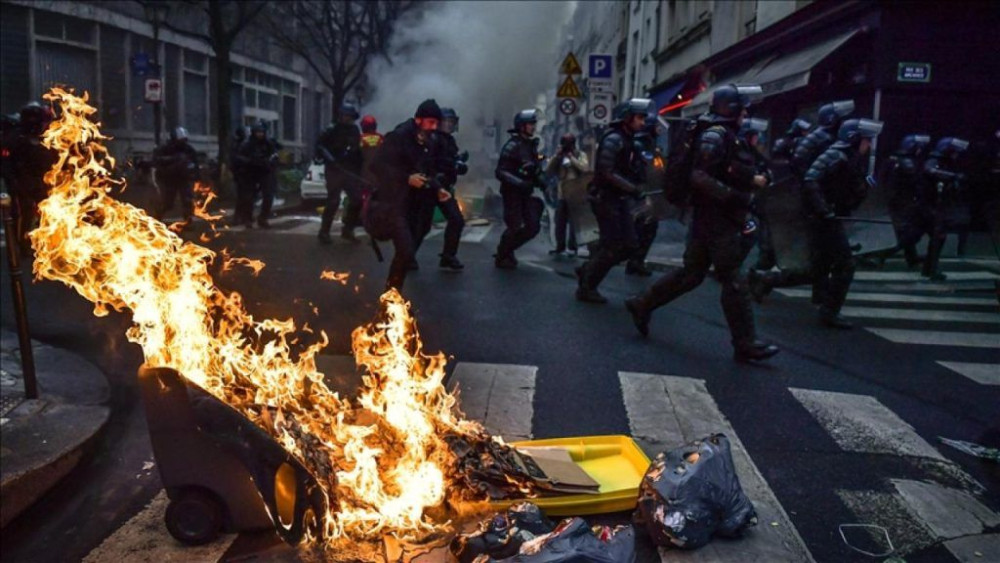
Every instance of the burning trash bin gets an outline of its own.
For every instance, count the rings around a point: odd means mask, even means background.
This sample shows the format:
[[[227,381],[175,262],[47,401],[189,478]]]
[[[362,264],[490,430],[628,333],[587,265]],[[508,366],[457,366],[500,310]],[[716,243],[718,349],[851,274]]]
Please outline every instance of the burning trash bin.
[[[292,456],[268,435],[237,411],[182,377],[173,369],[142,366],[139,371],[139,382],[144,402],[152,446],[163,485],[170,499],[165,518],[167,529],[173,537],[185,544],[196,545],[210,542],[223,532],[239,532],[275,528],[284,541],[296,545],[310,532],[315,535],[320,517],[326,513],[327,499],[312,475]]]

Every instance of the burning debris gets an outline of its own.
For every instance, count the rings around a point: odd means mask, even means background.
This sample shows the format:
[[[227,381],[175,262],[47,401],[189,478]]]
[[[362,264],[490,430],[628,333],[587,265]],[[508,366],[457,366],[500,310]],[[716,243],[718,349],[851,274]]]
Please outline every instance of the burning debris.
[[[61,106],[60,116],[44,134],[44,145],[57,151],[60,159],[44,177],[53,190],[40,205],[41,225],[29,235],[36,254],[34,277],[64,282],[95,305],[95,314],[106,315],[109,309],[131,313],[133,324],[126,337],[143,348],[146,365],[170,368],[253,423],[290,454],[317,483],[324,513],[315,515],[315,529],[303,533],[307,543],[327,549],[325,557],[343,560],[380,560],[383,535],[410,542],[432,538],[450,530],[450,519],[504,486],[494,469],[508,467],[505,455],[477,423],[463,419],[457,408],[456,398],[443,388],[445,357],[425,354],[407,302],[394,290],[383,294],[376,320],[353,331],[352,346],[356,361],[366,372],[357,400],[351,403],[330,390],[316,367],[315,356],[329,343],[325,333],[303,350],[292,350],[292,344],[301,332],[294,320],[256,319],[246,311],[241,295],[217,288],[208,267],[220,258],[214,251],[186,241],[139,209],[110,198],[112,160],[102,142],[107,139],[89,117],[96,111],[82,98],[56,87],[44,98]],[[484,488],[468,486],[478,478],[467,476],[468,460],[452,449],[458,439],[475,451],[496,456],[476,467],[490,485]],[[513,489],[526,493],[526,481],[514,480]]]
[[[349,272],[340,273],[330,270],[325,270],[321,272],[320,277],[321,280],[332,281],[339,283],[344,286],[347,285],[350,274]]]

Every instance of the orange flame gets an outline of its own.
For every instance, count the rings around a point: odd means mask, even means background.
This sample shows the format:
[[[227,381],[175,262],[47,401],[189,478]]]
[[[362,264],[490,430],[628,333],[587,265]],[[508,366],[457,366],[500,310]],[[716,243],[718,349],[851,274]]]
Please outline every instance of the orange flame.
[[[295,456],[313,473],[331,501],[331,511],[322,517],[321,541],[331,559],[353,560],[378,558],[380,536],[390,533],[402,540],[419,541],[449,528],[427,515],[444,507],[447,492],[457,496],[448,471],[455,459],[441,436],[446,432],[481,437],[482,427],[461,417],[454,397],[443,388],[445,356],[425,354],[407,302],[393,289],[380,297],[381,313],[375,322],[353,330],[352,345],[357,364],[367,369],[356,405],[330,391],[316,367],[315,356],[329,343],[326,334],[300,351],[291,349],[299,332],[311,333],[307,326],[298,329],[294,320],[256,319],[246,311],[240,293],[225,293],[215,285],[207,267],[219,257],[211,250],[183,240],[142,210],[109,197],[109,171],[114,162],[101,142],[108,139],[89,118],[96,110],[70,92],[55,88],[43,97],[61,105],[61,114],[44,134],[44,145],[58,152],[58,161],[44,178],[52,187],[49,197],[40,204],[40,226],[29,235],[36,254],[34,277],[64,282],[95,305],[95,315],[105,315],[109,309],[132,312],[133,325],[126,334],[131,342],[141,345],[147,365],[170,367],[240,411]],[[223,252],[224,269],[240,263],[259,271],[261,261],[231,258]],[[461,498],[448,498],[456,506],[461,506]]]
[[[350,274],[349,272],[340,273],[330,270],[325,270],[321,272],[320,278],[321,280],[334,281],[339,283],[344,286],[347,285]]]

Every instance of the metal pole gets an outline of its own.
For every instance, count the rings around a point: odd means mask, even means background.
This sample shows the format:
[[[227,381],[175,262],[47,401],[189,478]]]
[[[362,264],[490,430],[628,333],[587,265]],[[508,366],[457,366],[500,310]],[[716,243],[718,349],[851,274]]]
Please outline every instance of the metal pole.
[[[36,375],[27,316],[26,304],[21,276],[20,257],[18,245],[18,235],[11,214],[11,197],[6,194],[0,194],[0,208],[6,236],[7,254],[12,284],[13,303],[14,303],[25,393],[26,399],[38,399],[38,393]]]
[[[155,60],[157,72],[157,77],[162,78],[161,74],[159,34],[159,18],[154,9],[153,23],[153,33]],[[160,146],[161,136],[161,101],[153,101],[154,125],[154,141],[156,147]]]

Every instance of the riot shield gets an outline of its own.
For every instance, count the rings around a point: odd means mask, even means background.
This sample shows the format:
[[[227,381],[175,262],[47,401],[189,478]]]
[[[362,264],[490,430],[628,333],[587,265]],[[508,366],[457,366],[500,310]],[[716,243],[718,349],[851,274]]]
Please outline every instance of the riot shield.
[[[570,218],[576,233],[577,245],[584,246],[599,239],[599,231],[598,224],[591,207],[588,195],[588,187],[593,178],[593,173],[588,172],[575,179],[565,181],[562,185],[563,196],[567,201]]]
[[[759,212],[768,223],[777,264],[782,270],[793,271],[808,271],[810,267],[809,225],[803,206],[800,181],[787,160],[773,160],[771,167],[773,178],[772,184],[759,192],[757,204]]]

